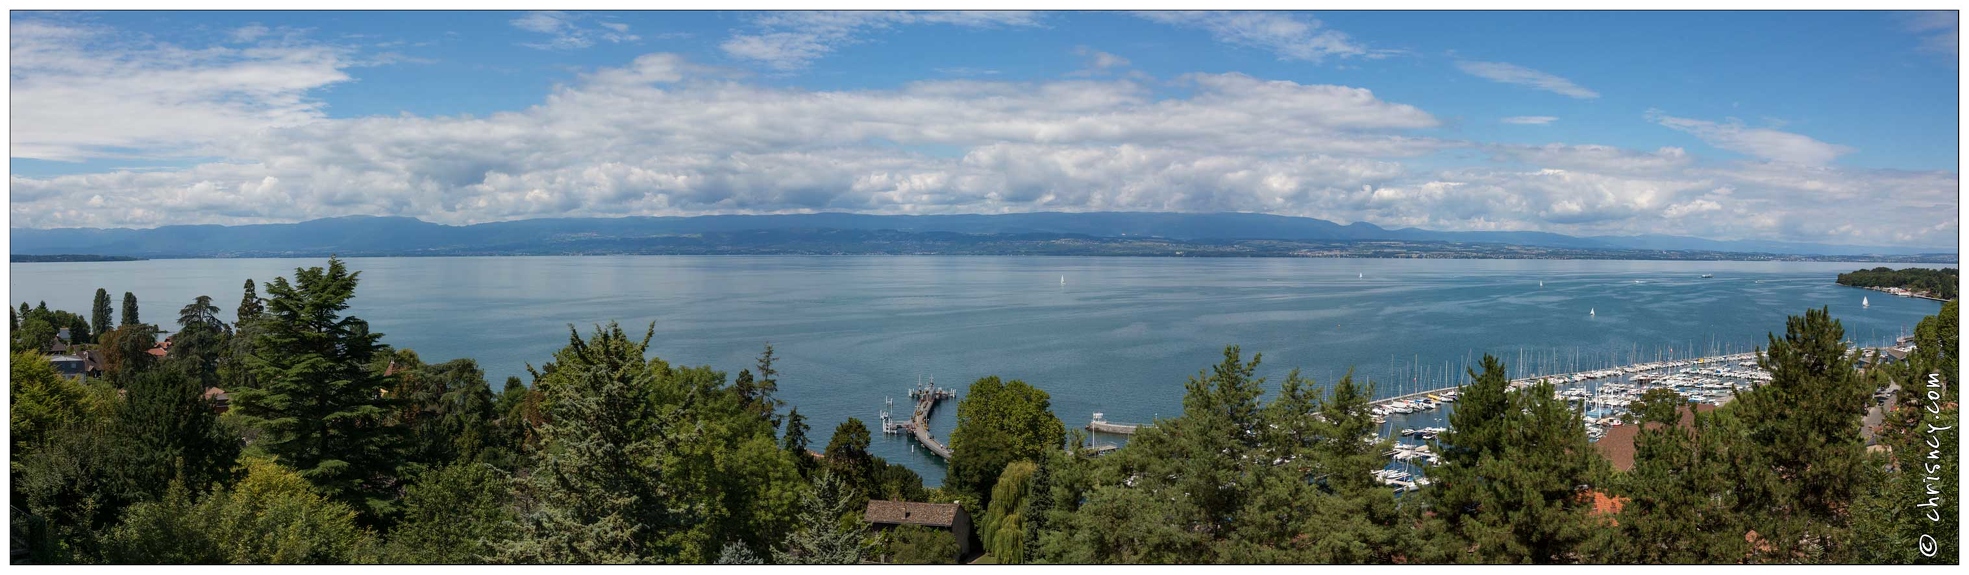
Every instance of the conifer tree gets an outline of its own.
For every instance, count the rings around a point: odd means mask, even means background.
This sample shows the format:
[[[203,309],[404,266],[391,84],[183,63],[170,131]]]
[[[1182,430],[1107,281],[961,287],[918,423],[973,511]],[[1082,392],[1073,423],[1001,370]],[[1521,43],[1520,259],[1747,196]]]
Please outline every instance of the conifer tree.
[[[264,311],[264,301],[257,295],[255,282],[250,278],[245,280],[242,300],[236,312],[236,322],[243,324],[249,320],[259,318]]]
[[[1739,393],[1731,408],[1747,428],[1754,466],[1771,472],[1775,479],[1748,484],[1741,503],[1754,511],[1753,525],[1778,558],[1799,554],[1836,553],[1848,518],[1843,511],[1852,504],[1865,458],[1860,428],[1873,387],[1854,370],[1855,355],[1843,341],[1844,329],[1825,307],[1787,318],[1785,335],[1769,335],[1769,347],[1759,355],[1759,365],[1773,376],[1770,382],[1752,391]]]
[[[400,429],[386,423],[391,401],[382,395],[389,387],[381,373],[367,367],[380,349],[380,334],[370,332],[366,321],[343,314],[355,294],[360,272],[350,272],[341,260],[331,257],[327,267],[297,269],[293,283],[283,276],[269,285],[268,318],[259,326],[246,366],[256,379],[254,386],[232,392],[232,409],[258,433],[256,445],[295,470],[331,497],[350,504],[371,521],[387,516],[392,510],[392,491],[386,488],[399,460]]]
[[[831,564],[846,565],[859,563],[866,552],[866,527],[861,521],[847,518],[860,507],[857,503],[867,501],[855,495],[854,490],[829,472],[822,472],[815,481],[813,489],[803,498],[794,521],[797,526],[776,555],[776,562],[782,564]]]

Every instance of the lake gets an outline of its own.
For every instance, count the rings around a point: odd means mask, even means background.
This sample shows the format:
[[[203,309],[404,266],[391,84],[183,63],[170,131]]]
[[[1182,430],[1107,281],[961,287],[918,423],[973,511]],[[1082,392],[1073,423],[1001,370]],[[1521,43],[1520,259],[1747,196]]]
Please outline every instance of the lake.
[[[1323,384],[1349,369],[1379,382],[1382,395],[1461,372],[1464,362],[1488,351],[1519,365],[1591,366],[1716,350],[1745,351],[1805,309],[1828,305],[1852,341],[1885,343],[1939,309],[1940,303],[1834,285],[1836,274],[1881,263],[1527,260],[1259,259],[934,256],[574,256],[564,257],[351,258],[362,279],[350,313],[369,321],[389,345],[416,350],[427,362],[474,357],[497,389],[508,375],[523,376],[566,343],[569,323],[587,333],[596,323],[618,320],[635,333],[655,321],[653,353],[673,363],[714,366],[735,376],[770,341],[779,357],[780,395],[808,417],[816,450],[846,417],[860,418],[880,437],[878,414],[888,397],[907,418],[907,389],[921,378],[959,389],[987,374],[1026,381],[1052,394],[1054,412],[1071,428],[1085,425],[1096,410],[1115,422],[1145,422],[1179,413],[1185,380],[1219,361],[1226,344],[1265,356],[1259,372],[1275,383],[1293,366]],[[96,288],[136,293],[144,320],[167,325],[196,295],[208,295],[232,319],[246,277],[263,282],[325,259],[217,259],[12,264],[10,299],[88,314]],[[941,484],[943,465],[904,438],[876,438],[874,453],[917,470],[929,485]],[[939,409],[932,432],[944,440],[955,425],[955,404]]]

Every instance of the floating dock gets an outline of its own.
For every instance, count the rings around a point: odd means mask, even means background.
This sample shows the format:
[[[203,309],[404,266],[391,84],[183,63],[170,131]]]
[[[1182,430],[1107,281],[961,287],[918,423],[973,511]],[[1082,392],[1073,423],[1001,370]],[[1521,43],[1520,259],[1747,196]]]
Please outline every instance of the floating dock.
[[[1137,432],[1141,426],[1132,424],[1122,424],[1107,422],[1104,418],[1104,413],[1096,412],[1086,429],[1092,432],[1105,433],[1119,435],[1131,435]]]

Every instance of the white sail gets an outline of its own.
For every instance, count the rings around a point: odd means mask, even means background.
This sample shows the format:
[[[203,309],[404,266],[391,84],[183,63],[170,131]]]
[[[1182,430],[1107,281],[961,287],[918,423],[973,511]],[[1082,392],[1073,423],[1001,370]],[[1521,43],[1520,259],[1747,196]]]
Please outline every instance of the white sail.
[[[1592,316],[1596,315],[1596,312],[1594,308],[1589,308],[1589,315]]]
[[[1863,298],[1862,304],[1863,308],[1870,307],[1870,305],[1866,297],[1864,295]]]

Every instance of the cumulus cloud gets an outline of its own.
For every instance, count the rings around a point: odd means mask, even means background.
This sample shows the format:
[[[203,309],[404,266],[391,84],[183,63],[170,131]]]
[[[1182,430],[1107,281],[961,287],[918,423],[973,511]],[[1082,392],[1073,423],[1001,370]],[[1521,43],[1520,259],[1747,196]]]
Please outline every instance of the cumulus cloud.
[[[732,57],[755,62],[780,71],[800,70],[842,46],[860,42],[866,34],[900,25],[935,24],[974,28],[1034,26],[1038,24],[1038,15],[1030,12],[1008,11],[962,12],[896,12],[843,11],[839,12],[770,12],[755,17],[750,31],[733,35],[720,45],[721,50]]]
[[[549,39],[543,42],[527,42],[520,45],[532,48],[546,50],[566,50],[586,48],[594,45],[597,40],[613,43],[640,41],[640,36],[629,33],[630,27],[625,23],[606,21],[595,22],[593,26],[586,25],[589,16],[556,11],[537,11],[528,13],[509,22],[514,27],[525,31],[548,35]]]
[[[1125,76],[1028,82],[949,78],[878,89],[814,90],[750,82],[672,54],[648,54],[625,65],[587,70],[529,107],[486,115],[324,118],[311,111],[290,122],[256,121],[195,135],[197,161],[184,168],[12,178],[10,211],[21,227],[98,227],[285,222],[354,214],[410,216],[450,224],[545,217],[840,211],[883,214],[992,213],[1035,211],[1244,211],[1445,230],[1534,230],[1583,235],[1672,234],[1719,238],[1942,246],[1955,242],[1955,173],[1863,170],[1787,161],[1784,153],[1753,161],[1705,162],[1679,147],[1644,150],[1585,144],[1484,144],[1431,137],[1443,122],[1428,111],[1355,87],[1276,80],[1235,73],[1191,74],[1152,84]],[[90,85],[133,74],[141,56],[82,43],[90,35],[66,29],[22,32],[16,27],[15,147],[57,148],[41,133],[107,131],[91,144],[65,147],[77,159],[124,152],[117,142],[146,142],[92,121],[32,133],[21,118],[80,117],[99,102],[18,96],[45,73]],[[229,70],[247,49],[294,50],[294,45],[219,48],[200,71]],[[240,93],[306,102],[307,81]],[[269,107],[235,96],[179,105]]]
[[[1166,24],[1205,30],[1220,42],[1266,50],[1273,53],[1281,60],[1294,61],[1321,62],[1330,57],[1381,57],[1389,52],[1372,50],[1339,31],[1325,28],[1322,22],[1313,18],[1287,14],[1260,12],[1191,12],[1143,12],[1138,15],[1149,20]]]
[[[203,146],[214,140],[262,129],[302,125],[322,118],[322,102],[309,96],[310,91],[350,80],[344,69],[352,64],[349,51],[281,36],[262,26],[246,26],[228,36],[241,46],[188,47],[127,36],[108,29],[16,19],[11,28],[12,157],[70,161],[107,156],[209,156]]]
[[[1734,118],[1722,123],[1669,116],[1657,110],[1651,110],[1645,115],[1649,120],[1664,126],[1693,135],[1710,145],[1764,159],[1806,165],[1821,165],[1830,163],[1840,156],[1856,151],[1850,147],[1823,142],[1803,135],[1764,128],[1749,128]]]
[[[1500,119],[1500,123],[1523,125],[1546,125],[1550,124],[1559,118],[1551,116],[1513,116]]]
[[[1457,65],[1458,69],[1468,74],[1501,83],[1525,86],[1579,99],[1589,99],[1598,98],[1601,94],[1580,86],[1567,79],[1551,74],[1512,64],[1499,62],[1459,61]]]

